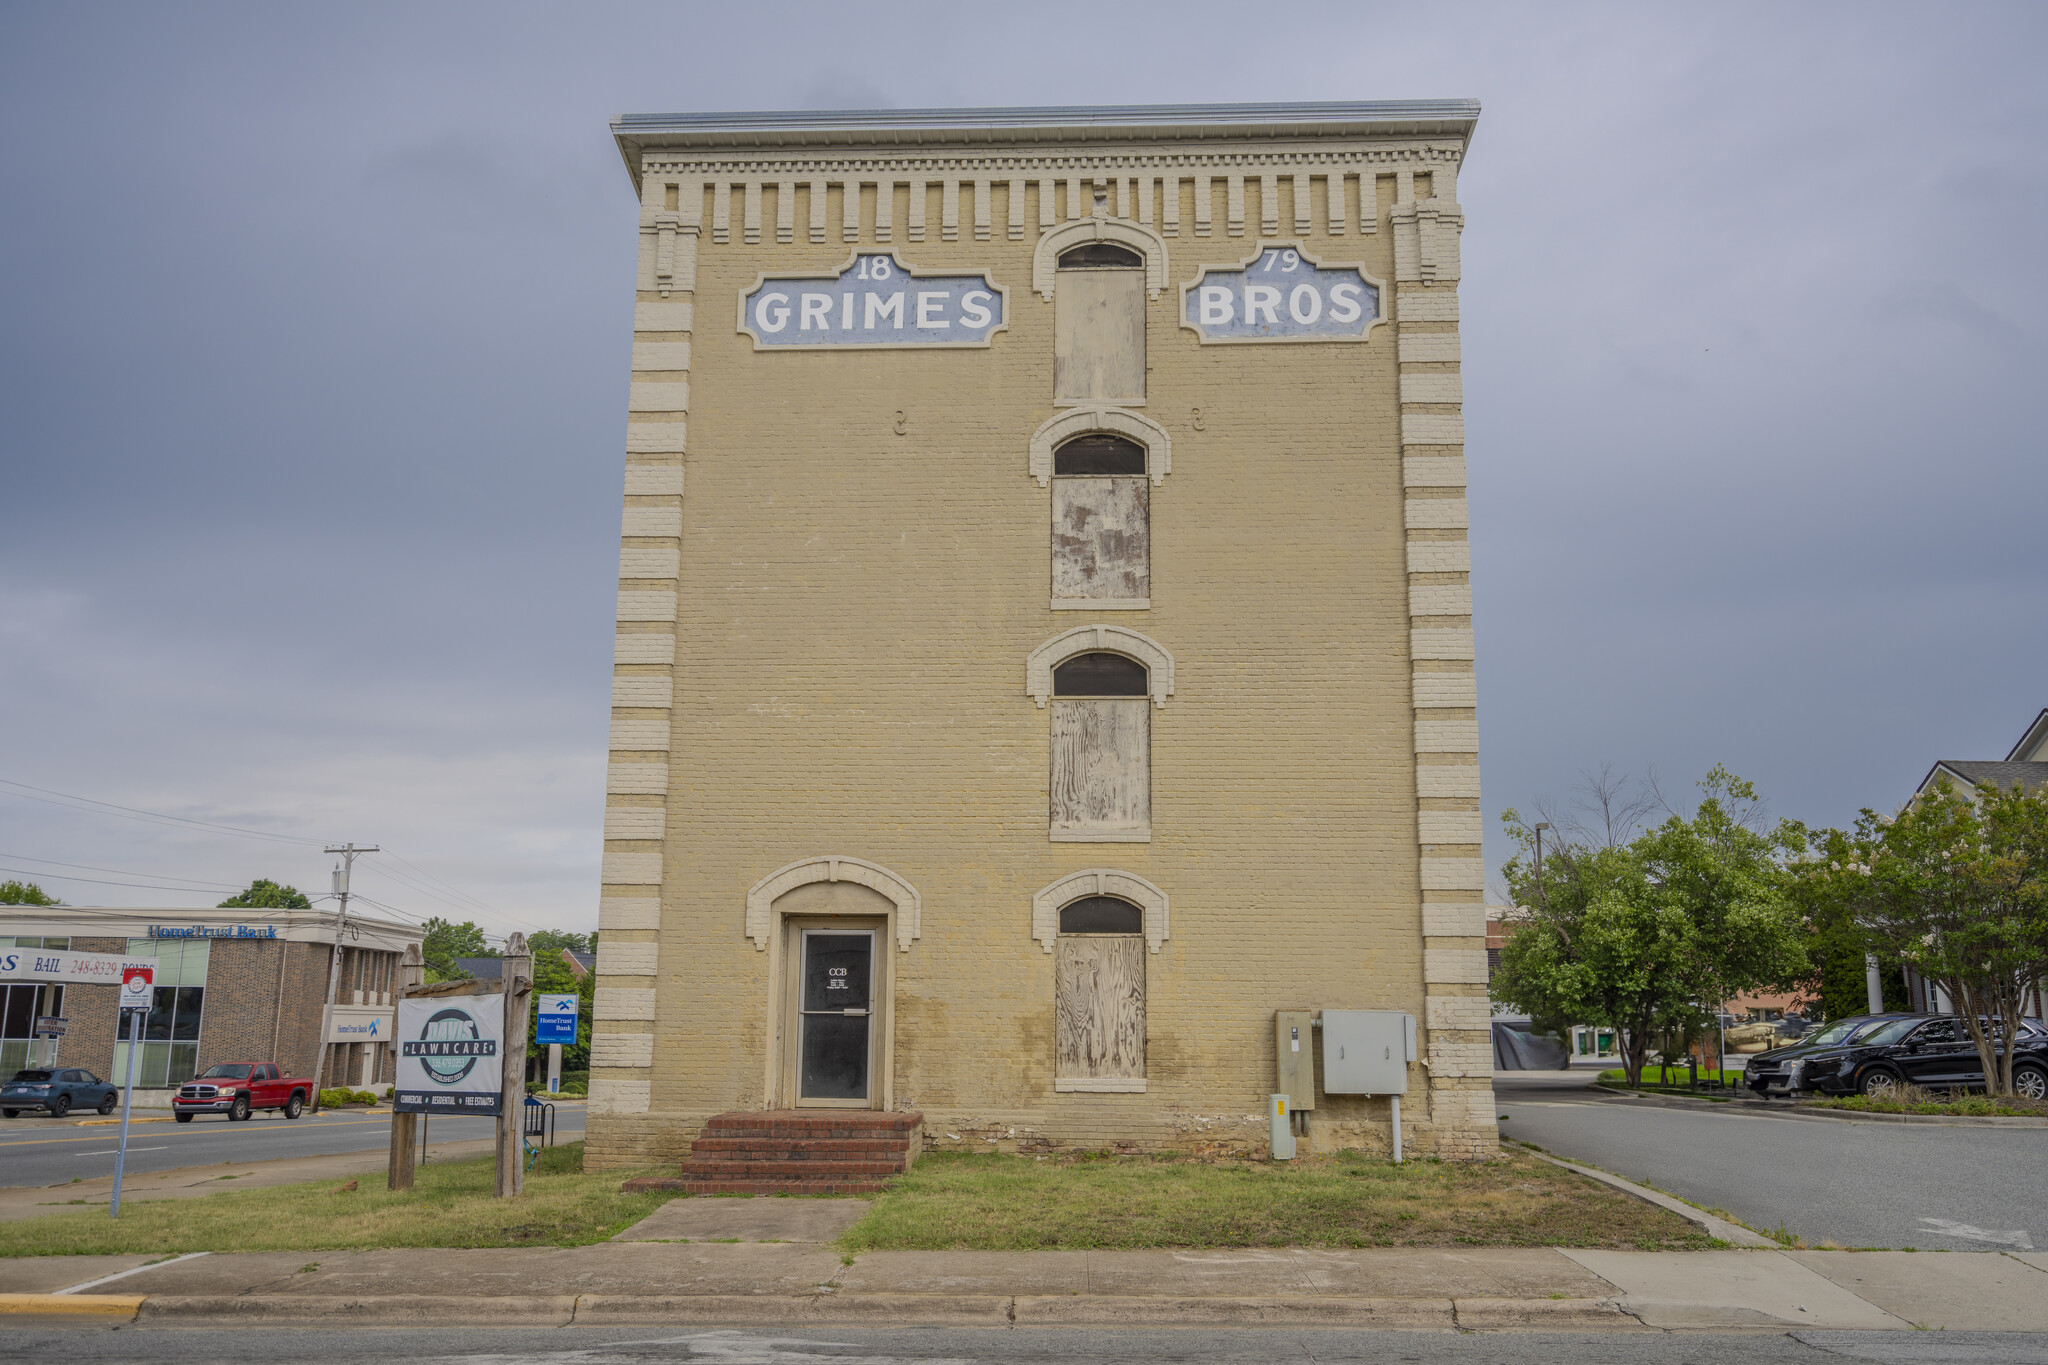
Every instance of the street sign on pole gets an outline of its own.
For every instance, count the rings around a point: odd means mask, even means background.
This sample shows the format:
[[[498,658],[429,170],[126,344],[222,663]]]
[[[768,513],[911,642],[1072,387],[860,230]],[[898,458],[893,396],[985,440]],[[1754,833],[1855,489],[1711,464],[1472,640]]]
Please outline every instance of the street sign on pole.
[[[559,1044],[574,1045],[578,1040],[579,1008],[579,995],[572,993],[562,994],[540,994],[535,1041],[539,1044]]]
[[[129,1042],[120,1131],[110,1203],[110,1218],[118,1218],[122,1183],[132,1110],[132,1095],[144,1022],[153,1003],[153,966],[130,963],[123,966],[119,1000],[121,1021],[128,1025]]]
[[[573,993],[540,994],[536,1023],[536,1043],[548,1045],[547,1088],[550,1093],[559,1092],[563,1044],[574,1045],[578,1039],[580,997]]]

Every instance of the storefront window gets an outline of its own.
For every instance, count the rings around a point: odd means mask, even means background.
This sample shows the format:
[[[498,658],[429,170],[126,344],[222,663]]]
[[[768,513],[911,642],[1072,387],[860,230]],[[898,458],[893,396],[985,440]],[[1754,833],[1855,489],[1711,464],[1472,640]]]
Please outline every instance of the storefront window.
[[[28,984],[0,985],[0,1079],[10,1076],[27,1065],[34,1048],[33,1029],[35,1018],[42,1013],[61,1015],[64,988],[60,985]],[[36,940],[22,941],[18,940],[1,946],[36,946]]]
[[[144,1023],[142,1048],[137,1060],[135,1084],[143,1088],[165,1088],[182,1084],[195,1074],[203,1008],[205,980],[210,952],[209,939],[171,940],[130,939],[125,954],[131,957],[152,957],[157,960],[153,1006]],[[120,1084],[127,1080],[128,1044],[125,1033],[116,1044],[110,1078]]]

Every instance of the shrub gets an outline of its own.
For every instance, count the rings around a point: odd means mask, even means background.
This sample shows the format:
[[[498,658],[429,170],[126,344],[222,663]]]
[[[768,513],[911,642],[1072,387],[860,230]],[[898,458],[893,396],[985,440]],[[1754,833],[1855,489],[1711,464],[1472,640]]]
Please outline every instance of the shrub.
[[[375,1104],[379,1097],[373,1092],[365,1090],[359,1091],[342,1087],[323,1089],[320,1094],[320,1104],[324,1107],[336,1106],[353,1103],[358,1104]]]

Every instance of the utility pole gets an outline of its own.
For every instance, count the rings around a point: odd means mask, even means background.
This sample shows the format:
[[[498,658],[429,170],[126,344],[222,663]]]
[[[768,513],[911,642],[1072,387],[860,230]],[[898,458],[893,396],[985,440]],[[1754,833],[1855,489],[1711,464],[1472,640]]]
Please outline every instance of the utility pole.
[[[343,846],[327,846],[324,852],[342,855],[343,863],[333,871],[332,890],[338,901],[329,983],[324,999],[313,1079],[313,1110],[318,1113],[324,1076],[324,1066],[329,1046],[328,1039],[337,989],[343,934],[350,891],[350,876],[354,858],[360,854],[380,852],[379,846],[359,848],[351,842]]]

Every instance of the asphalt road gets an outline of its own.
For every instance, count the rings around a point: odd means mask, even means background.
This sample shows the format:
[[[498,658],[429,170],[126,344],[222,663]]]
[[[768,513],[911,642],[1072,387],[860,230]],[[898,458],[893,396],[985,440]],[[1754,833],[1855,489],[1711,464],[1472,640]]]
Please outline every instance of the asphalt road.
[[[1502,1132],[1563,1157],[1574,1157],[1735,1216],[1759,1230],[1787,1229],[1813,1244],[1929,1250],[2028,1250],[2048,1247],[2048,1129],[1882,1124],[1792,1115],[1788,1106],[1742,1101],[1708,1107],[1657,1107],[1590,1089],[1590,1073],[1503,1073],[1494,1081]]]
[[[125,1172],[142,1173],[205,1165],[382,1149],[389,1145],[389,1110],[342,1110],[288,1120],[277,1114],[256,1114],[242,1124],[205,1116],[183,1125],[169,1120],[132,1123]],[[88,1126],[25,1114],[0,1122],[0,1186],[46,1187],[112,1174],[119,1133],[118,1125]],[[493,1119],[441,1117],[428,1120],[427,1140],[435,1143],[492,1137]],[[563,1142],[582,1137],[585,1111],[581,1105],[556,1109],[556,1131]]]
[[[1593,1333],[1437,1333],[1311,1329],[807,1329],[796,1331],[629,1328],[502,1329],[49,1329],[10,1324],[1,1353],[22,1360],[205,1362],[236,1358],[341,1365],[539,1363],[557,1365],[638,1365],[642,1362],[714,1362],[718,1365],[1000,1365],[1006,1362],[1056,1365],[1326,1365],[1336,1362],[1418,1362],[1428,1365],[1827,1365],[1833,1362],[1968,1362],[1972,1365],[2048,1365],[2048,1336],[1942,1332],[1679,1333],[1648,1331]]]

